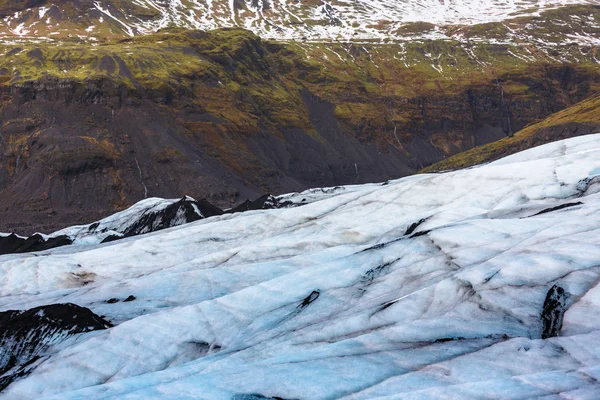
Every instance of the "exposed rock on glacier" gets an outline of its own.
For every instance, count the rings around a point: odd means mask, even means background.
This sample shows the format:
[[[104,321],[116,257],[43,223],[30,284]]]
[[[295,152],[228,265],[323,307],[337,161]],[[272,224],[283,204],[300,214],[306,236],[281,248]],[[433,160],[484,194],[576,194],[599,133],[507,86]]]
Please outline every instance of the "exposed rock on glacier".
[[[23,253],[41,251],[72,244],[90,243],[106,243],[123,238],[161,230],[167,228],[195,221],[204,218],[223,214],[222,210],[203,199],[198,201],[187,196],[179,200],[171,200],[155,198],[146,199],[137,203],[128,209],[91,224],[66,228],[49,235],[35,234],[27,238],[14,234],[0,234],[0,254]]]
[[[0,312],[0,391],[14,380],[27,375],[41,359],[50,346],[56,345],[73,335],[107,328],[112,326],[109,322],[96,315],[88,309],[71,304],[56,304],[38,307],[25,311],[12,310]]]
[[[293,204],[284,202],[282,204],[277,197],[270,195],[264,195],[253,201],[247,200],[242,203],[234,208],[226,211],[230,213],[249,211],[254,210],[268,209],[279,208],[285,206],[291,205]]]
[[[541,317],[542,321],[542,332],[541,337],[544,339],[559,336],[562,326],[565,309],[566,295],[564,289],[556,284],[548,291],[544,304]]]
[[[40,254],[14,254],[0,257],[0,310],[23,309],[67,301],[88,308],[116,325],[109,329],[75,336],[52,348],[28,375],[11,383],[0,395],[0,399],[238,399],[242,398],[323,399],[508,399],[554,398],[595,399],[600,389],[600,201],[600,135],[591,135],[546,145],[479,167],[442,174],[419,175],[389,182],[291,194],[282,198],[304,206],[218,215],[195,222],[110,243],[63,247]]]
[[[203,199],[197,201],[188,196],[178,200],[170,200],[155,198],[145,199],[124,211],[91,224],[63,229],[51,235],[69,236],[75,243],[109,241],[124,237],[129,237],[156,231],[191,222],[204,218],[223,214],[222,210]]]
[[[0,254],[22,253],[40,251],[46,250],[66,245],[72,244],[72,240],[66,235],[59,235],[50,237],[39,234],[35,234],[27,238],[19,236],[13,233],[14,234],[0,235]]]
[[[265,195],[253,201],[247,200],[234,208],[224,211],[204,199],[197,201],[187,195],[179,200],[153,198],[142,200],[128,209],[91,224],[66,228],[49,235],[35,234],[27,238],[14,234],[0,234],[0,255],[41,251],[72,244],[93,243],[107,243],[124,238],[157,231],[225,213],[232,213],[256,210],[298,206],[303,204],[269,195]]]

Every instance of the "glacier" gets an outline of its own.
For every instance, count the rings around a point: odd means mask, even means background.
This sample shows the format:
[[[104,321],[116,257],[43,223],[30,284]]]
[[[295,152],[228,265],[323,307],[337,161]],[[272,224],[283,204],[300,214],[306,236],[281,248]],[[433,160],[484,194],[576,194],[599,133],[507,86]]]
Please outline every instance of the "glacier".
[[[600,133],[552,143],[473,168],[436,174],[422,174],[383,183],[314,190],[279,197],[302,206],[219,215],[167,229],[102,244],[89,240],[41,252],[0,256],[0,310],[24,310],[50,304],[69,303],[88,308],[115,326],[106,329],[81,333],[53,343],[33,365],[32,371],[0,392],[0,399],[434,399],[598,399],[600,387]],[[551,330],[547,330],[548,306],[557,315]]]

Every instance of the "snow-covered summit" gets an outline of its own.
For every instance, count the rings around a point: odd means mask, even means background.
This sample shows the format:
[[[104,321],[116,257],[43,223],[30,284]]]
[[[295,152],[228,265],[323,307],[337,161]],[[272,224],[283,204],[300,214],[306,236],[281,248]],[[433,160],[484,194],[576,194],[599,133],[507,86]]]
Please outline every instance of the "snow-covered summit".
[[[393,39],[399,28],[408,23],[423,22],[438,25],[469,25],[500,21],[521,16],[535,16],[546,10],[568,5],[585,4],[596,4],[595,0],[361,0],[328,0],[306,1],[272,0],[173,0],[164,1],[144,0],[82,0],[75,2],[38,0],[24,3],[20,6],[10,4],[0,11],[4,17],[0,24],[0,29],[9,35],[50,37],[70,32],[80,37],[100,38],[120,32],[131,36],[173,26],[204,30],[226,27],[238,27],[248,29],[263,37],[282,39],[294,39],[307,38],[318,40],[343,39],[347,40],[368,39]],[[74,25],[84,27],[73,31]]]
[[[0,256],[0,310],[24,310],[51,303],[71,303],[88,308],[116,326],[78,335],[56,343],[30,364],[33,370],[0,392],[1,399],[160,399],[430,399],[437,398],[466,399],[597,398],[600,385],[600,134],[580,137],[539,147],[480,167],[441,174],[418,175],[390,182],[293,195],[286,198],[308,203],[300,207],[253,211],[216,216],[158,232],[98,246],[67,247],[38,254]]]

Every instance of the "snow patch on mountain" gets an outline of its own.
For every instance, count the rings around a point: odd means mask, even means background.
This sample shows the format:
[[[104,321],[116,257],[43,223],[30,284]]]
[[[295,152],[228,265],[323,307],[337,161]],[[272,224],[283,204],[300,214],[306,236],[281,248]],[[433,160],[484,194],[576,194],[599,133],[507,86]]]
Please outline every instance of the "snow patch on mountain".
[[[205,30],[235,26],[248,29],[265,38],[284,39],[339,40],[345,41],[394,39],[396,30],[407,23],[416,22],[425,22],[437,25],[468,25],[501,21],[519,16],[537,16],[543,11],[563,6],[578,4],[597,4],[594,0],[399,0],[364,0],[358,1],[338,0],[300,1],[278,0],[173,0],[165,1],[141,0],[118,2],[111,0],[87,0],[79,5],[88,16],[91,37],[101,37],[103,33],[121,30],[129,35],[148,33],[171,26]],[[5,17],[3,23],[14,36],[37,36],[41,27],[60,23],[60,4],[51,4],[38,7],[32,7]],[[54,8],[58,13],[51,13]],[[432,36],[431,32],[424,36]]]

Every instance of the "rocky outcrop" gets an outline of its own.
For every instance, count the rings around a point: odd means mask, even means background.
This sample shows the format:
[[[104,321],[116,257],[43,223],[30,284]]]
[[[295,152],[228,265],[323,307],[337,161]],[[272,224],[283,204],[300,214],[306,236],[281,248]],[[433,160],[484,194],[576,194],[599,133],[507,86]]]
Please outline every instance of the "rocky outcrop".
[[[549,290],[545,299],[541,316],[542,327],[541,338],[545,339],[559,336],[562,325],[566,302],[566,294],[564,289],[558,285],[554,285]]]
[[[47,351],[51,345],[55,345],[76,334],[110,328],[111,324],[88,309],[72,304],[54,304],[35,308],[25,311],[19,311],[13,310],[0,312],[0,391],[16,379],[26,375],[35,367],[35,363],[46,355]]]
[[[279,208],[286,206],[286,204],[281,202],[274,196],[266,194],[262,196],[257,199],[252,201],[248,199],[234,208],[229,209],[224,212],[228,213],[232,213],[243,212],[247,211],[268,209]]]
[[[4,254],[21,253],[41,251],[72,244],[76,241],[90,237],[95,238],[89,243],[100,242],[105,243],[127,237],[135,236],[168,228],[192,222],[200,219],[223,214],[222,210],[203,199],[198,201],[186,196],[178,201],[170,202],[166,200],[156,199],[163,203],[157,204],[151,202],[147,205],[136,205],[123,213],[118,213],[103,220],[87,225],[68,228],[48,236],[37,233],[27,238],[12,234],[0,235],[0,255]]]
[[[134,236],[145,233],[152,232],[187,223],[193,222],[200,219],[223,214],[222,210],[205,200],[196,201],[188,197],[185,197],[177,202],[157,212],[149,212],[142,214],[138,220],[129,226],[122,232],[124,237]]]
[[[177,201],[161,199],[152,199],[140,202],[126,210],[90,224],[70,227],[61,230],[49,235],[42,235],[37,233],[28,238],[13,234],[0,234],[0,255],[7,254],[41,251],[81,242],[89,244],[96,243],[106,243],[129,237],[157,231],[193,222],[202,219],[223,214],[295,206],[302,205],[283,200],[271,195],[264,195],[253,201],[247,200],[235,207],[224,211],[204,199],[198,200],[186,196]]]
[[[71,244],[72,240],[68,237],[64,235],[53,237],[45,237],[39,234],[35,234],[27,238],[13,234],[4,236],[0,236],[0,254],[23,253],[47,250],[53,248]]]

